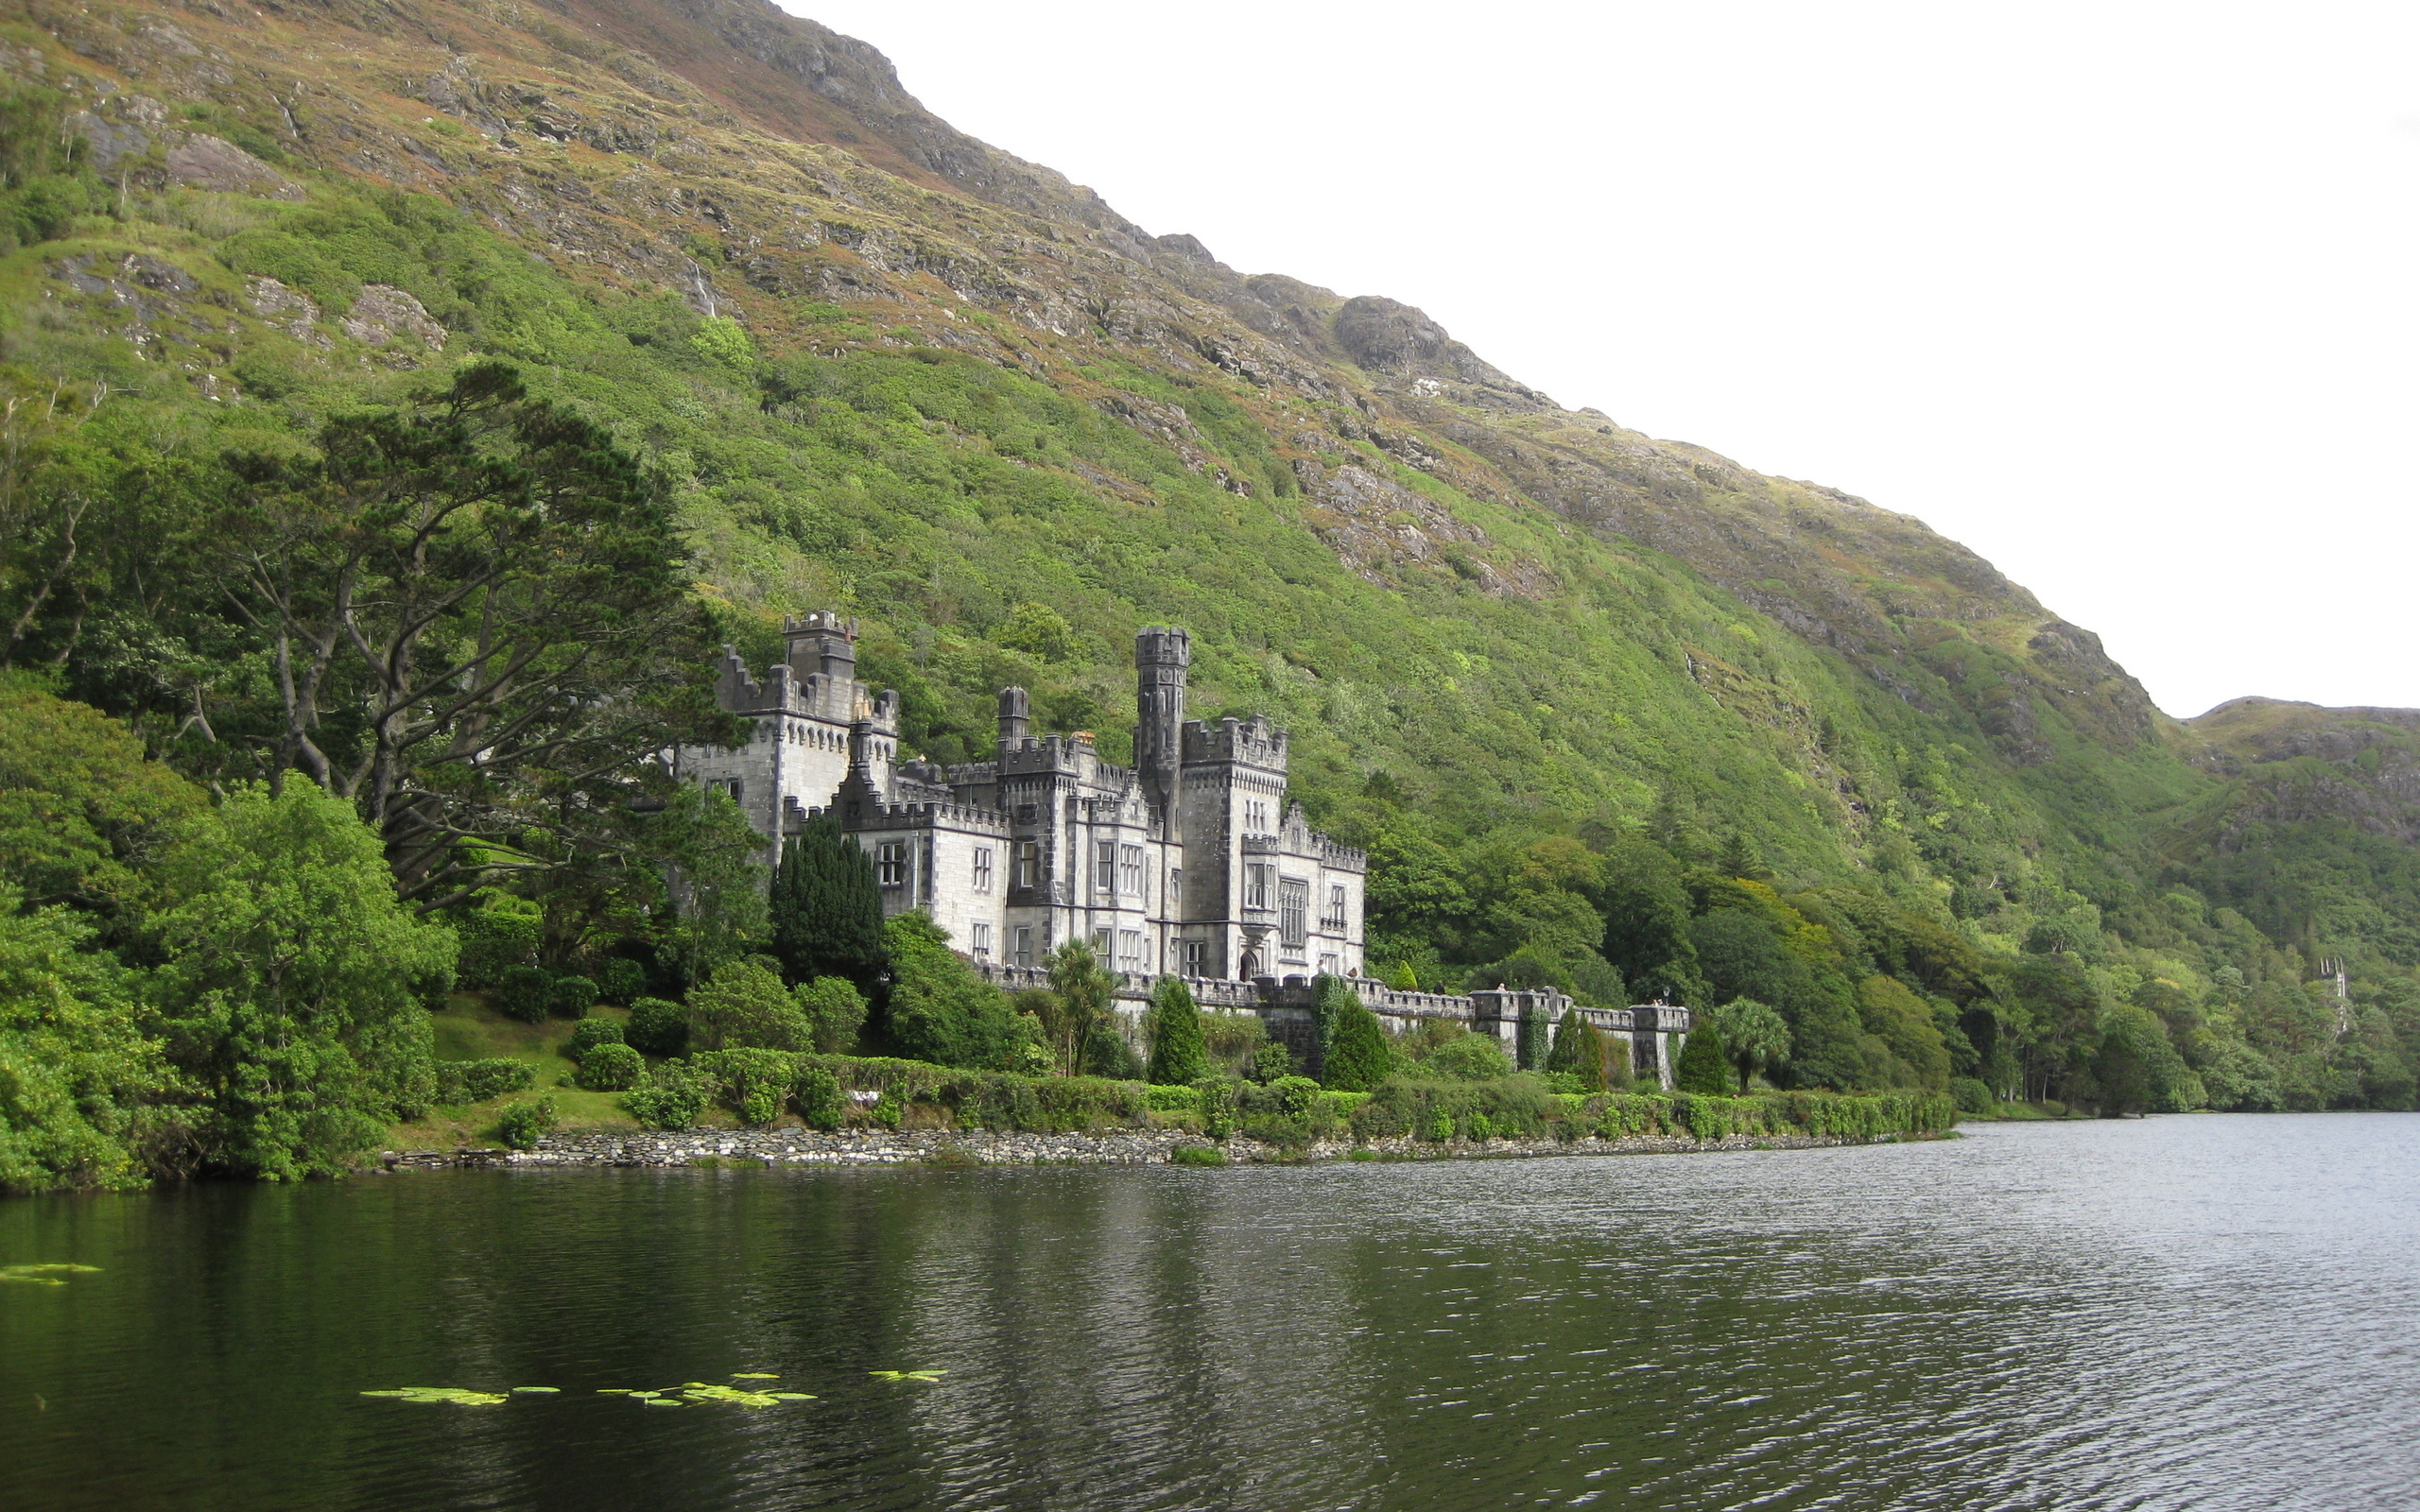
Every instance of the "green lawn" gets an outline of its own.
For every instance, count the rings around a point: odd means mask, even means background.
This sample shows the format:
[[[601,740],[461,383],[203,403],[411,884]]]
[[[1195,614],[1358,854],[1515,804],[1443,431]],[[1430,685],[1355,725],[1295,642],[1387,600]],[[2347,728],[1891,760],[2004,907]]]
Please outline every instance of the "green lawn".
[[[631,1128],[638,1126],[619,1106],[619,1093],[585,1091],[571,1083],[576,1064],[562,1051],[571,1036],[574,1021],[554,1018],[537,1025],[510,1019],[493,1010],[483,994],[456,993],[432,1020],[437,1057],[441,1061],[510,1058],[530,1064],[537,1074],[534,1089],[475,1105],[439,1107],[424,1120],[395,1125],[389,1137],[395,1148],[439,1148],[496,1144],[495,1123],[500,1110],[510,1103],[546,1092],[555,1098],[564,1129]],[[590,1016],[618,1020],[628,1018],[626,1008],[598,1005]]]

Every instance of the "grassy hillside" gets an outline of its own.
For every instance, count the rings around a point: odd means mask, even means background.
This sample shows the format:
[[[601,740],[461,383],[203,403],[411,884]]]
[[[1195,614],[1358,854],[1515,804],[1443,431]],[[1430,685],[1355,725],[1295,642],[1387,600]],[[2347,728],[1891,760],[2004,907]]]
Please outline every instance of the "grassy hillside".
[[[2406,764],[2409,733],[2282,757],[2222,710],[2187,730],[2163,718],[2092,637],[1918,521],[1554,405],[1404,306],[1228,270],[1188,236],[1151,237],[1060,177],[964,138],[917,107],[873,49],[744,0],[492,8],[407,1],[380,7],[32,6],[6,40],[12,244],[0,264],[10,447],[12,497],[10,578],[11,660],[57,666],[62,691],[130,718],[188,770],[243,774],[207,713],[266,674],[156,585],[175,574],[179,518],[163,476],[232,449],[299,452],[324,416],[398,400],[479,355],[510,359],[534,389],[605,423],[675,501],[694,582],[752,662],[769,661],[781,615],[833,606],[867,621],[866,674],[905,692],[908,745],[945,762],[985,753],[995,688],[1023,682],[1046,723],[1128,741],[1132,629],[1175,621],[1194,631],[1198,712],[1267,711],[1290,726],[1304,799],[1342,837],[1452,872],[1467,919],[1380,920],[1432,975],[1497,959],[1522,933],[1480,922],[1539,844],[1575,840],[1599,857],[1634,843],[1788,897],[1854,885],[2009,964],[2045,954],[2083,963],[2096,1003],[2152,1010],[2188,1051],[2265,985],[2299,995],[2321,957],[2351,959],[2370,1000],[2401,1007],[2420,949],[2409,832],[2377,820]],[[56,504],[99,500],[69,542]]]

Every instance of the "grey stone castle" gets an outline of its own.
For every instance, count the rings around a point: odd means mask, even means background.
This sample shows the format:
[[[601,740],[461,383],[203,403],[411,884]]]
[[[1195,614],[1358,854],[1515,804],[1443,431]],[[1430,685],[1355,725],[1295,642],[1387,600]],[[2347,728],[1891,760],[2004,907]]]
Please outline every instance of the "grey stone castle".
[[[1138,634],[1134,765],[1105,762],[1089,733],[1036,733],[1025,689],[1000,691],[995,759],[948,767],[899,757],[897,694],[873,691],[856,677],[855,627],[825,612],[785,625],[786,656],[760,681],[727,651],[717,687],[722,708],[752,718],[755,736],[738,750],[686,748],[677,754],[682,775],[728,791],[773,845],[827,807],[873,859],[887,913],[925,910],[962,952],[986,968],[1035,969],[1060,941],[1087,939],[1103,964],[1126,974],[1239,980],[1363,974],[1366,855],[1312,832],[1288,792],[1288,733],[1262,719],[1188,720],[1184,712],[1190,644],[1184,629],[1150,627]]]
[[[1392,990],[1365,975],[1366,854],[1313,832],[1288,792],[1288,732],[1261,718],[1188,721],[1184,713],[1190,644],[1183,628],[1149,627],[1138,633],[1134,765],[1103,761],[1090,733],[1035,733],[1025,689],[1001,689],[994,759],[946,767],[900,755],[898,695],[857,679],[855,625],[819,611],[785,624],[786,655],[759,680],[727,647],[716,684],[719,707],[752,722],[752,737],[738,748],[683,747],[672,753],[677,776],[730,794],[777,857],[784,839],[827,810],[873,859],[888,916],[923,909],[983,973],[1005,986],[1045,985],[1044,959],[1062,941],[1082,938],[1120,978],[1119,995],[1131,1013],[1157,974],[1184,976],[1203,1006],[1255,1011],[1306,1067],[1319,1063],[1309,980],[1322,973],[1344,978],[1393,1031],[1432,1017],[1457,1020],[1518,1050],[1521,1023],[1551,1022],[1576,1005],[1554,990],[1439,994]],[[1685,1007],[1579,1008],[1601,1031],[1630,1044],[1639,1071],[1666,1081],[1690,1019]]]

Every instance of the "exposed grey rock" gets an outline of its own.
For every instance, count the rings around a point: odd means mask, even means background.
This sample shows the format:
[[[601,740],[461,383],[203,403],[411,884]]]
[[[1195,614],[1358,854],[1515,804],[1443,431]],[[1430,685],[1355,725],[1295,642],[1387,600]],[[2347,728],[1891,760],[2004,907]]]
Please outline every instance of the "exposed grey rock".
[[[184,137],[167,148],[165,168],[172,183],[216,192],[251,194],[286,200],[302,200],[305,196],[301,186],[241,148],[216,137],[196,134]]]
[[[389,285],[367,284],[341,322],[347,334],[354,339],[373,346],[406,337],[418,339],[431,351],[442,350],[448,335],[447,329],[430,318],[413,295]]]

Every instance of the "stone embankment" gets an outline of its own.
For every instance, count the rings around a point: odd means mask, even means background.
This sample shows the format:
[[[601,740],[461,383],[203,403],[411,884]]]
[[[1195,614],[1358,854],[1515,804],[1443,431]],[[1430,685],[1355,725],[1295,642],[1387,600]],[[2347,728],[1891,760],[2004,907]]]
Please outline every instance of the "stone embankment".
[[[1739,1135],[1708,1142],[1668,1136],[1434,1143],[1399,1137],[1372,1140],[1357,1145],[1347,1140],[1321,1141],[1299,1149],[1235,1138],[1222,1142],[1178,1130],[1114,1130],[1057,1134],[934,1130],[915,1131],[848,1130],[828,1133],[802,1128],[754,1130],[699,1129],[682,1132],[569,1133],[544,1136],[530,1150],[479,1149],[386,1152],[380,1162],[388,1170],[499,1167],[676,1167],[710,1164],[819,1165],[977,1164],[986,1165],[1133,1165],[1167,1163],[1180,1146],[1215,1147],[1236,1164],[1341,1160],[1358,1148],[1391,1160],[1714,1152],[1729,1150],[1813,1148],[1943,1137],[1932,1133],[1880,1137]]]

